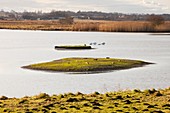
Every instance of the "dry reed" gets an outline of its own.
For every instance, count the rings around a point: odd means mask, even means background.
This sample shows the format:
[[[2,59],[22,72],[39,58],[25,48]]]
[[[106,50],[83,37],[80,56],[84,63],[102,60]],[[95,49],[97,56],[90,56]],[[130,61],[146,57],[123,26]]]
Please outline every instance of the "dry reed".
[[[165,23],[158,26],[153,26],[150,22],[144,21],[105,21],[87,20],[75,20],[74,24],[65,24],[63,25],[58,22],[60,21],[54,20],[56,21],[48,20],[36,20],[32,21],[30,20],[26,20],[24,21],[0,21],[0,29],[18,29],[37,30],[53,30],[72,31],[92,31],[111,32],[170,32],[170,21],[166,21]]]

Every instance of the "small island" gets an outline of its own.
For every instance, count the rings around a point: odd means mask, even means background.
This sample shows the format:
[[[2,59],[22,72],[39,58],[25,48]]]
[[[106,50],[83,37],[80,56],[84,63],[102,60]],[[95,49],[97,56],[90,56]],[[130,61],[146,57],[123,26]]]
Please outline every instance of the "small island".
[[[61,50],[65,49],[63,50],[68,49],[72,49],[76,50],[85,49],[92,49],[92,47],[91,46],[87,46],[86,44],[82,45],[67,45],[59,46],[55,46],[55,49]]]
[[[128,69],[132,68],[139,67],[149,64],[153,64],[151,63],[138,60],[119,59],[111,58],[107,57],[105,58],[65,58],[57,60],[56,60],[49,62],[34,64],[26,66],[21,67],[23,68],[37,70],[49,71],[64,72],[70,72],[87,73],[97,73],[110,71],[117,70]]]

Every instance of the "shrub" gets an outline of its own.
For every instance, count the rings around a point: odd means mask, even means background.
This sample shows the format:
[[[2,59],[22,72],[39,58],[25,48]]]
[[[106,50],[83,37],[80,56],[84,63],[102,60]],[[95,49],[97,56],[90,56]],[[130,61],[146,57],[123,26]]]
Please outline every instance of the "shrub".
[[[163,24],[165,21],[163,17],[162,16],[151,14],[153,15],[148,16],[148,19],[147,20],[152,23],[153,26],[157,26]]]

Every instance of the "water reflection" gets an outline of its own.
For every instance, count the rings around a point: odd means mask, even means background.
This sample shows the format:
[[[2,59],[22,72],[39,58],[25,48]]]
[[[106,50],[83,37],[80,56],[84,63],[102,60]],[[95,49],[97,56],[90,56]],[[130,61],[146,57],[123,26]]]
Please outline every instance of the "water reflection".
[[[170,33],[154,33],[150,35],[166,35],[164,36],[168,35],[166,36],[170,35]]]

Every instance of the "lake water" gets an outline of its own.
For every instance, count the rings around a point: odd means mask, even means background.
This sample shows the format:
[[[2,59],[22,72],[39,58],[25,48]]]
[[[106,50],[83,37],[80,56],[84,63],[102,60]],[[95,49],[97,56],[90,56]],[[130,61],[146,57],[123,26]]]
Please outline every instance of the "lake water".
[[[83,93],[91,93],[97,91],[103,93],[109,91],[132,89],[136,88],[140,89],[153,88],[166,88],[170,86],[170,36],[166,35],[151,35],[147,33],[118,33],[84,32],[69,32],[47,31],[28,31],[6,30],[0,30],[0,95],[4,95],[10,97],[22,97],[26,95],[30,96],[38,94],[44,92],[50,94],[57,94],[71,92],[75,93],[79,91]],[[57,59],[64,58],[66,57],[106,57],[123,58],[141,60],[157,63],[153,65],[149,65],[142,67],[125,70],[109,72],[108,73],[86,74],[80,74],[58,73],[60,72],[53,73],[40,71],[36,71],[19,68],[22,66],[34,63],[56,60]],[[105,41],[106,45],[95,45],[93,50],[67,51],[58,51],[54,49],[54,45],[75,44],[88,44],[92,42],[100,43]]]

